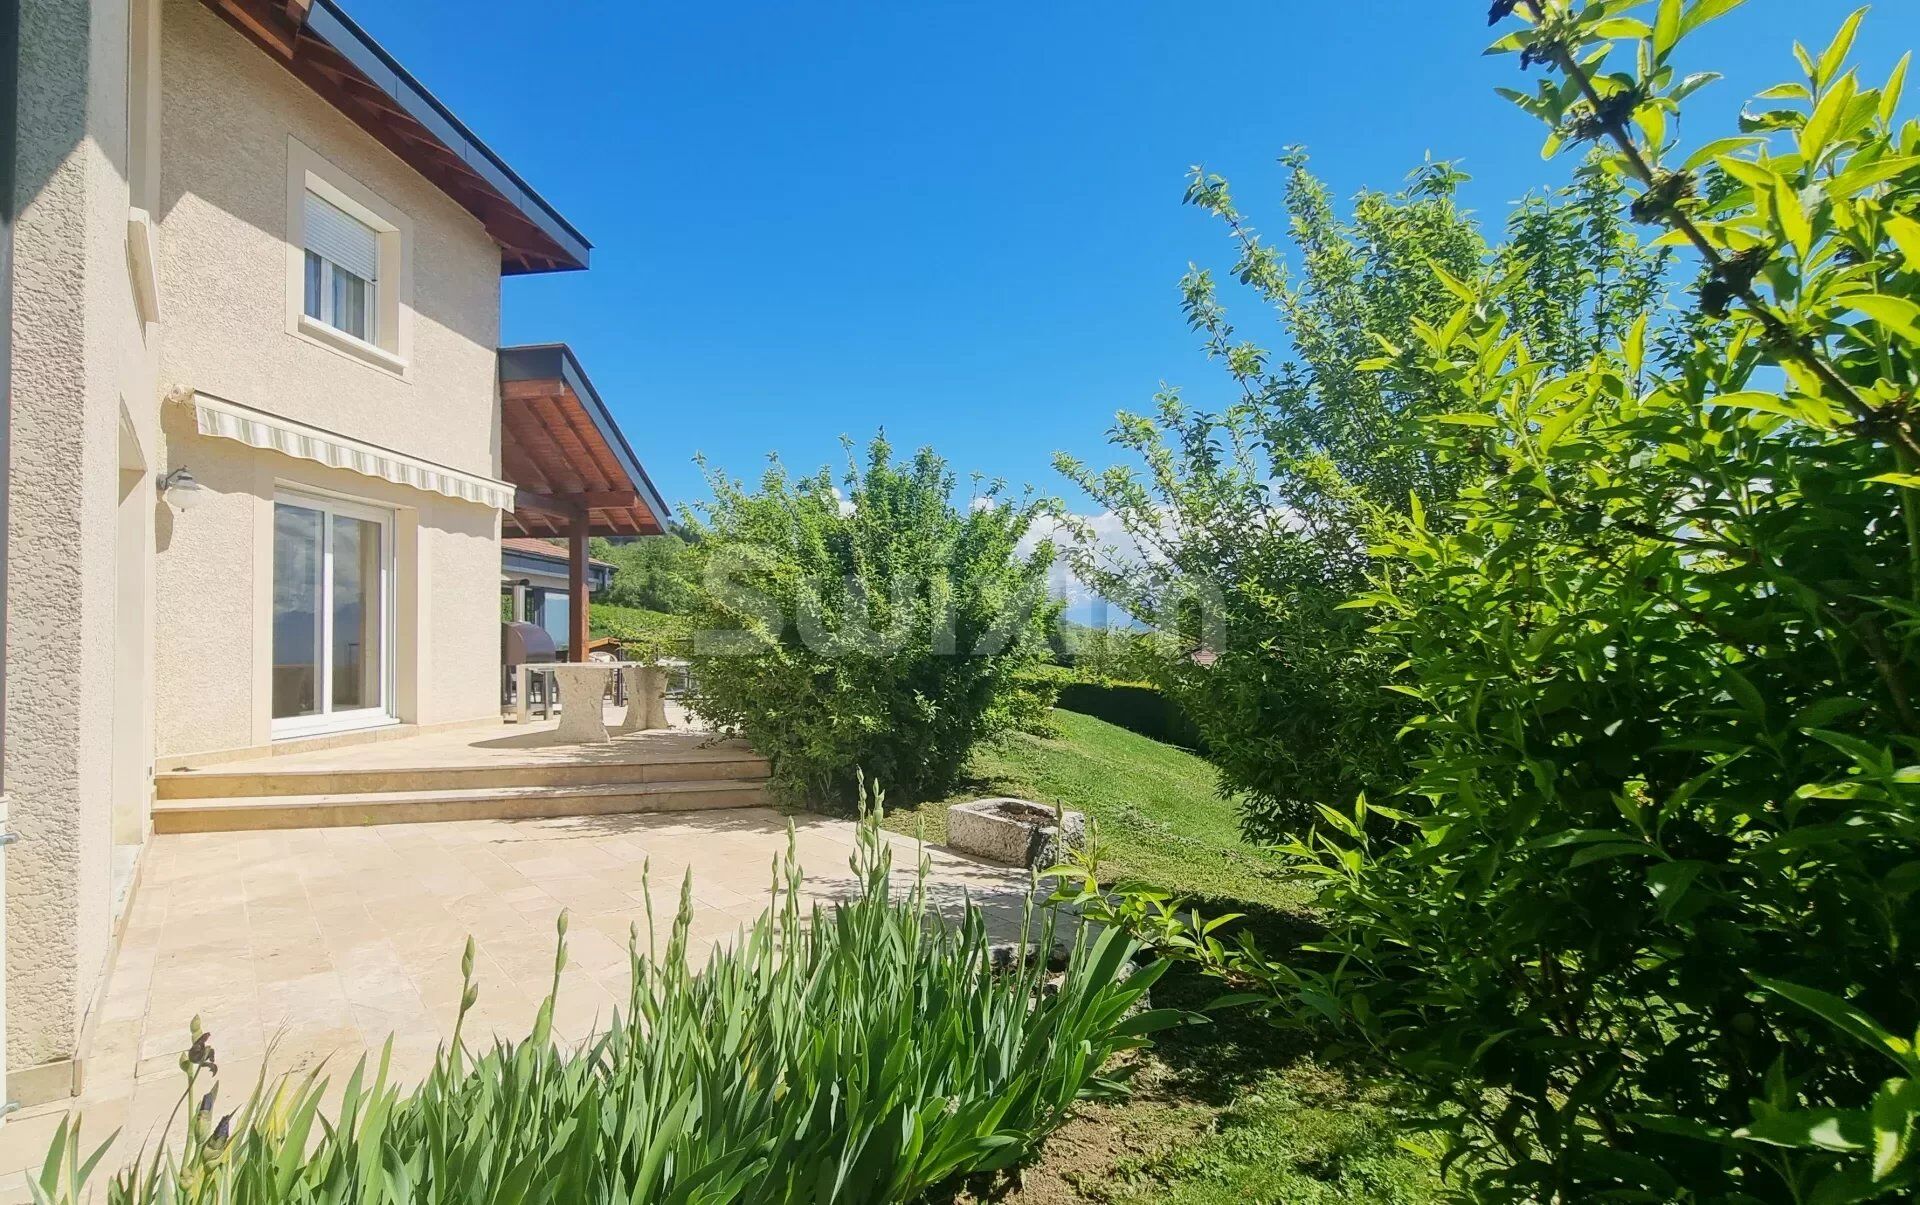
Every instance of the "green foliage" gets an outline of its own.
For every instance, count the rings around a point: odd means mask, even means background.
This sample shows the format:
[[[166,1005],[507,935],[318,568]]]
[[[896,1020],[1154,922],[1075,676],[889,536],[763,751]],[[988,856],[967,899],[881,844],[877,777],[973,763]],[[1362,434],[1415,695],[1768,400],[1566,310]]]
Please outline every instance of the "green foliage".
[[[1572,190],[1531,201],[1514,215],[1506,244],[1491,247],[1454,197],[1463,176],[1446,164],[1427,164],[1400,194],[1363,193],[1343,221],[1301,154],[1291,153],[1287,198],[1296,275],[1288,274],[1281,251],[1250,230],[1221,178],[1196,170],[1186,199],[1222,219],[1240,252],[1231,274],[1278,313],[1293,354],[1283,360],[1243,337],[1227,317],[1211,272],[1194,269],[1183,283],[1187,319],[1231,377],[1241,399],[1217,414],[1191,410],[1174,390],[1162,393],[1154,416],[1121,414],[1111,441],[1146,465],[1145,478],[1123,466],[1097,473],[1062,455],[1057,467],[1122,524],[1144,555],[1134,558],[1087,546],[1070,552],[1076,572],[1098,592],[1160,629],[1163,647],[1149,672],[1196,723],[1228,789],[1242,798],[1249,837],[1277,841],[1312,823],[1315,803],[1391,784],[1404,767],[1396,732],[1410,710],[1406,700],[1385,690],[1394,662],[1345,603],[1368,579],[1367,522],[1378,508],[1404,509],[1408,497],[1451,498],[1463,468],[1407,434],[1414,423],[1452,407],[1447,389],[1416,372],[1415,333],[1450,319],[1465,281],[1491,271],[1514,277],[1505,299],[1535,354],[1558,364],[1576,361],[1645,311],[1664,267],[1661,255],[1640,250],[1620,228],[1617,181],[1594,169]],[[1209,664],[1187,656],[1201,646],[1218,655]],[[1374,372],[1383,361],[1406,371]]]
[[[1003,1199],[1010,1205],[1081,1201],[1110,1205],[1134,1202],[1421,1203],[1440,1199],[1439,1186],[1424,1159],[1396,1147],[1396,1090],[1373,1082],[1367,1068],[1342,1068],[1314,1057],[1309,1041],[1280,1041],[1265,1020],[1241,1010],[1208,1010],[1221,990],[1199,969],[1175,963],[1152,987],[1156,1007],[1208,1013],[1210,1023],[1165,1030],[1140,1062],[1127,1099],[1083,1108],[1022,1173],[1021,1187]],[[1311,888],[1286,871],[1279,856],[1241,842],[1233,805],[1216,794],[1214,770],[1202,758],[1087,716],[1061,710],[1054,738],[1019,734],[979,747],[969,763],[967,788],[951,802],[998,794],[1045,801],[1085,813],[1096,827],[1103,869],[1122,880],[1144,880],[1204,898],[1211,907],[1257,916],[1263,932],[1296,932],[1312,926]],[[944,802],[888,812],[887,826],[935,842],[945,840]],[[983,1188],[974,1199],[1000,1199]]]
[[[1153,676],[1161,649],[1153,633],[1147,631],[1071,624],[1063,621],[1056,633],[1054,647],[1056,661],[1074,670],[1074,677],[1081,681],[1141,681]]]
[[[1072,671],[1058,665],[1040,664],[1022,670],[1014,675],[1012,692],[1008,706],[1012,730],[1035,735],[1057,735],[1053,714],[1060,690],[1074,680]]]
[[[652,661],[667,658],[686,658],[691,650],[693,628],[687,616],[613,605],[594,600],[590,607],[590,633],[596,637],[610,637],[619,642],[622,656],[629,660]]]
[[[612,582],[596,599],[611,605],[672,614],[686,613],[693,605],[697,579],[696,558],[686,542],[679,534],[661,534],[617,543],[600,537],[589,542],[592,556],[615,566]]]
[[[774,906],[735,947],[717,951],[698,975],[687,964],[691,879],[665,949],[657,954],[634,940],[628,1010],[584,1050],[557,1049],[550,1032],[551,994],[526,1040],[469,1056],[458,1034],[420,1087],[405,1091],[387,1082],[385,1056],[370,1078],[363,1059],[332,1116],[324,1118],[318,1070],[301,1081],[259,1086],[236,1112],[216,1122],[211,1107],[194,1108],[213,1074],[214,1052],[200,1034],[184,1062],[189,1129],[183,1149],[160,1151],[115,1176],[105,1195],[113,1205],[280,1205],[284,1203],[503,1202],[562,1205],[604,1202],[904,1202],[947,1180],[1016,1164],[1081,1101],[1122,1091],[1104,1064],[1173,1018],[1136,1010],[1159,967],[1122,977],[1136,948],[1117,931],[1076,928],[1064,973],[1049,975],[1044,957],[995,960],[977,910],[954,927],[930,909],[923,875],[901,900],[890,899],[890,845],[866,824],[854,863],[864,889],[850,902],[801,914],[793,853],[774,872]],[[77,1202],[95,1168],[78,1133],[63,1125],[34,1188],[37,1201]],[[1051,949],[1054,920],[1031,915],[1021,937]],[[475,1001],[469,944],[461,1018]],[[563,915],[554,991],[566,957]]]
[[[1305,1065],[1266,1078],[1220,1111],[1209,1130],[1171,1142],[1149,1157],[1124,1163],[1112,1178],[1116,1183],[1089,1194],[1094,1200],[1159,1205],[1247,1205],[1248,1201],[1301,1205],[1424,1205],[1440,1197],[1429,1167],[1399,1146],[1394,1116],[1327,1071]]]
[[[977,741],[1035,722],[1036,698],[1020,688],[1019,676],[1047,659],[1047,637],[1061,606],[1045,590],[1051,544],[1024,556],[1018,548],[1046,504],[1003,498],[996,484],[964,511],[953,505],[956,483],[945,462],[928,448],[897,465],[884,438],[873,440],[864,466],[850,464],[838,490],[828,471],[795,480],[775,461],[754,491],[718,473],[708,475],[714,498],[697,533],[704,583],[696,601],[694,658],[700,715],[743,734],[771,760],[775,782],[804,799],[846,798],[858,769],[883,780],[908,799],[925,798],[950,786]]]
[[[1202,735],[1175,702],[1156,687],[1135,683],[1082,681],[1063,686],[1059,692],[1057,705],[1061,708],[1094,716],[1155,740],[1189,749],[1202,749]]]
[[[1247,845],[1240,838],[1234,806],[1215,791],[1217,779],[1209,763],[1197,755],[1074,711],[1053,712],[1054,733],[1016,733],[976,748],[963,781],[946,799],[888,813],[887,825],[937,844],[946,840],[946,806],[986,796],[1011,796],[1082,811],[1097,828],[1104,872],[1121,881],[1141,881],[1208,899],[1223,907],[1304,911],[1313,891],[1272,851]]]
[[[1806,1202],[1911,1199],[1919,1185],[1920,1068],[1910,1034],[1920,1017],[1920,713],[1920,422],[1912,403],[1920,352],[1920,123],[1897,121],[1901,78],[1874,89],[1845,67],[1858,16],[1823,54],[1798,50],[1806,78],[1767,90],[1744,135],[1685,154],[1668,141],[1681,101],[1699,85],[1671,57],[1684,34],[1734,4],[1663,0],[1643,23],[1621,2],[1574,6],[1554,0],[1500,44],[1557,72],[1519,101],[1553,126],[1551,141],[1602,139],[1608,168],[1637,183],[1633,212],[1700,256],[1699,315],[1660,368],[1642,323],[1571,371],[1536,357],[1500,302],[1513,280],[1473,279],[1453,319],[1421,329],[1412,370],[1448,385],[1456,411],[1431,423],[1429,441],[1467,483],[1450,502],[1381,520],[1382,569],[1366,601],[1404,672],[1420,752],[1393,809],[1327,810],[1323,830],[1290,852],[1322,881],[1331,934],[1312,947],[1321,960],[1274,961],[1218,941],[1162,901],[1137,896],[1114,905],[1139,931],[1267,991],[1283,1020],[1332,1026],[1424,1086],[1435,1148],[1479,1199]],[[1383,817],[1404,823],[1413,840],[1389,846],[1369,834]]]

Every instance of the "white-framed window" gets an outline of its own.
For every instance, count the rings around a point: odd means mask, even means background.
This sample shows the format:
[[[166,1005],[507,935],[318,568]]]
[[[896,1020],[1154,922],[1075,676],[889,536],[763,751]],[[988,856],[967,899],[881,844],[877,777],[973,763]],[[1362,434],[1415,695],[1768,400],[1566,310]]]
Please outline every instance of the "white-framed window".
[[[292,138],[288,139],[288,332],[406,379],[410,377],[411,290],[413,227],[406,215],[314,151]]]
[[[377,283],[379,275],[379,232],[310,190],[304,197],[304,263],[303,314],[308,317],[365,342],[377,345]]]
[[[275,739],[388,724],[394,718],[394,516],[391,510],[329,496],[281,488],[275,495],[272,578],[271,725]]]

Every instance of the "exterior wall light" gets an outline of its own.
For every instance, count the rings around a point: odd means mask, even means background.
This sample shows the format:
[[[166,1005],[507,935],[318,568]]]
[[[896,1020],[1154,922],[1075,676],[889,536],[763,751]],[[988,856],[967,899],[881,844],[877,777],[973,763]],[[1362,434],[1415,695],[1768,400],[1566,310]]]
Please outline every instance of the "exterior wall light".
[[[210,492],[185,467],[173,470],[157,481],[158,494],[170,505],[181,512],[189,511]]]

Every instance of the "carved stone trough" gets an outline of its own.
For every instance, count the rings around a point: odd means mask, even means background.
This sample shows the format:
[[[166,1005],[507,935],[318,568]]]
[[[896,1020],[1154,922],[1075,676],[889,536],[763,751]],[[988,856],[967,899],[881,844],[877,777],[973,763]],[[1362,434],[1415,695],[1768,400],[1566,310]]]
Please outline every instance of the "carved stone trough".
[[[948,843],[952,848],[993,862],[1043,869],[1056,865],[1085,843],[1085,815],[1076,811],[1057,812],[1054,808],[1024,800],[1009,798],[988,798],[955,805],[948,812]]]

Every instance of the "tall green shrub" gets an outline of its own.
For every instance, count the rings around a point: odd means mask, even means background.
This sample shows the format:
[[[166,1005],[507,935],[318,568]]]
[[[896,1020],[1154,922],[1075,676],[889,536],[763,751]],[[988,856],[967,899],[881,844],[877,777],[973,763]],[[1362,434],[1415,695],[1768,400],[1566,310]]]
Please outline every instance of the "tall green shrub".
[[[946,1180],[1015,1165],[1083,1099],[1111,1096],[1123,1087],[1110,1059],[1171,1019],[1136,1009],[1160,967],[1125,976],[1136,947],[1117,931],[1074,930],[1064,971],[1049,973],[1047,958],[997,958],[976,909],[952,925],[931,908],[922,877],[899,899],[891,888],[889,847],[872,824],[863,825],[854,865],[862,890],[848,903],[801,912],[793,853],[775,871],[772,907],[737,946],[717,950],[703,970],[687,965],[691,879],[664,950],[634,945],[629,1003],[605,1035],[578,1051],[555,1047],[550,994],[528,1038],[469,1056],[459,1031],[417,1090],[387,1083],[384,1057],[370,1078],[364,1059],[333,1109],[317,1070],[303,1080],[260,1086],[229,1116],[214,1117],[215,1050],[197,1030],[186,1068],[187,1138],[114,1174],[104,1197],[112,1205],[510,1205],[643,1205],[692,1202],[780,1205],[909,1202]],[[97,1159],[64,1123],[34,1187],[36,1200],[67,1205],[87,1198]],[[1054,920],[1030,912],[1018,938],[1051,950]],[[553,990],[565,961],[563,916]],[[477,998],[469,979],[460,1017]]]
[[[673,614],[684,613],[693,603],[697,562],[680,530],[642,537],[617,543],[599,537],[590,542],[592,555],[615,566],[612,582],[595,600],[615,606]]]
[[[828,471],[796,480],[775,462],[755,490],[717,473],[708,477],[715,498],[698,530],[704,578],[693,611],[696,706],[703,718],[742,733],[771,760],[776,781],[801,798],[846,798],[860,770],[913,801],[941,793],[954,782],[977,742],[1035,720],[1036,697],[1020,681],[1048,657],[1047,636],[1061,607],[1046,591],[1051,544],[1024,553],[1020,547],[1045,507],[1036,501],[1008,499],[991,486],[963,510],[955,504],[955,476],[929,448],[898,464],[884,438],[876,438],[863,465],[849,468],[839,489]]]
[[[1283,962],[1205,944],[1151,899],[1121,905],[1178,947],[1266,986],[1283,1018],[1332,1026],[1426,1088],[1435,1146],[1480,1200],[1824,1202],[1911,1198],[1920,1187],[1920,963],[1920,473],[1920,219],[1920,124],[1898,117],[1906,61],[1883,88],[1847,69],[1858,13],[1823,52],[1795,48],[1805,76],[1766,91],[1738,135],[1688,151],[1673,141],[1680,104],[1709,77],[1679,72],[1675,48],[1738,0],[1664,0],[1656,5],[1507,0],[1493,7],[1521,25],[1498,44],[1547,75],[1520,103],[1552,126],[1552,143],[1600,140],[1609,169],[1635,184],[1631,213],[1698,257],[1698,314],[1671,370],[1660,369],[1641,324],[1573,371],[1559,371],[1516,336],[1499,280],[1444,278],[1462,303],[1452,320],[1421,327],[1408,352],[1422,378],[1446,382],[1456,411],[1429,424],[1429,440],[1467,482],[1454,500],[1381,522],[1382,567],[1367,601],[1403,672],[1421,750],[1393,808],[1327,809],[1324,831],[1292,852],[1324,881],[1329,937]],[[1368,819],[1401,819],[1410,841],[1371,840]]]
[[[1343,608],[1371,571],[1366,526],[1376,508],[1404,509],[1408,497],[1451,498],[1463,467],[1407,433],[1422,419],[1451,407],[1449,390],[1414,369],[1390,376],[1365,370],[1388,347],[1407,347],[1418,328],[1445,324],[1458,301],[1434,268],[1459,278],[1494,270],[1514,282],[1502,298],[1534,356],[1554,364],[1578,364],[1652,305],[1665,257],[1641,248],[1624,230],[1618,180],[1595,167],[1575,187],[1529,201],[1511,218],[1505,243],[1490,246],[1455,195],[1465,177],[1446,164],[1428,164],[1397,194],[1363,192],[1343,219],[1302,155],[1291,153],[1287,193],[1289,255],[1251,230],[1223,179],[1195,170],[1186,199],[1222,220],[1240,253],[1230,273],[1279,316],[1291,355],[1280,356],[1249,339],[1229,319],[1211,272],[1195,268],[1183,282],[1187,319],[1230,376],[1238,401],[1218,413],[1198,412],[1167,391],[1152,415],[1121,414],[1110,440],[1142,465],[1095,471],[1062,454],[1056,466],[1122,524],[1139,556],[1084,545],[1068,550],[1077,574],[1104,596],[1157,627],[1165,639],[1152,676],[1197,724],[1226,789],[1242,800],[1244,828],[1254,840],[1280,840],[1312,824],[1315,802],[1387,787],[1402,771],[1407,700],[1384,689],[1397,659],[1370,636],[1368,619]]]

